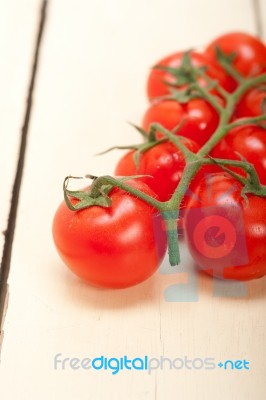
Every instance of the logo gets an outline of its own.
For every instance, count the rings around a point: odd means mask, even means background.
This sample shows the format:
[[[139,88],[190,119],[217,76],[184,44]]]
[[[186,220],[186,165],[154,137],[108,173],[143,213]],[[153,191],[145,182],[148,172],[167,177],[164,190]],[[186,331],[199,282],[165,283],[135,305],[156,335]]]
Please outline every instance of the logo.
[[[196,254],[200,269],[212,269],[213,275],[221,279],[223,278],[225,269],[234,266],[241,266],[248,263],[248,258],[246,246],[246,242],[244,225],[241,207],[237,205],[228,207],[227,205],[221,205],[187,210],[186,221],[186,233],[189,240],[190,251]]]
[[[167,228],[168,236],[170,230],[176,230],[176,234],[180,236],[179,227],[184,227],[188,245],[191,254],[195,256],[198,268],[211,272],[214,277],[220,279],[214,279],[213,286],[214,296],[221,297],[245,297],[247,294],[247,288],[244,283],[237,281],[224,279],[226,275],[226,269],[233,267],[240,268],[249,262],[247,251],[245,230],[242,211],[242,207],[236,203],[228,205],[226,201],[227,192],[222,195],[217,199],[213,198],[211,187],[207,185],[207,189],[209,194],[209,205],[203,207],[199,197],[198,199],[199,207],[180,210],[179,212],[176,210],[164,212],[163,218],[168,220],[168,227],[166,228],[161,218],[158,217],[154,218],[154,231],[158,254],[162,254],[162,236]],[[177,302],[195,302],[199,300],[198,291],[198,275],[196,270],[189,265],[192,262],[187,262],[185,270],[179,266],[171,267],[167,258],[167,256],[159,270],[163,274],[177,274],[183,272],[187,273],[186,283],[179,283],[171,285],[166,288],[164,295],[166,301]],[[234,185],[229,192],[235,191]],[[191,191],[190,196],[196,196]],[[170,237],[174,237],[170,232]]]

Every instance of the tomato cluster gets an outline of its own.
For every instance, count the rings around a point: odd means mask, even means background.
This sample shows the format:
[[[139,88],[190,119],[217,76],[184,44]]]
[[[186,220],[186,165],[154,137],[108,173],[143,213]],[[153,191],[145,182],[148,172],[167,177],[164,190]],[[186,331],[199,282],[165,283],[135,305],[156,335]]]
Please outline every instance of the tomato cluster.
[[[177,52],[161,59],[151,71],[147,81],[147,94],[150,104],[143,116],[141,130],[149,137],[154,123],[160,124],[166,129],[175,133],[182,145],[196,155],[221,125],[219,110],[206,96],[194,96],[191,83],[195,83],[214,99],[221,108],[225,107],[228,98],[238,90],[241,81],[266,73],[266,46],[258,39],[249,34],[236,32],[223,35],[211,42],[204,51]],[[56,213],[53,224],[54,241],[61,257],[71,270],[89,283],[100,287],[119,288],[131,286],[144,281],[157,270],[166,250],[166,237],[163,231],[160,237],[160,247],[156,241],[154,221],[160,217],[156,209],[131,193],[118,188],[112,188],[108,195],[112,202],[111,206],[105,207],[97,204],[73,212],[63,202]],[[183,201],[184,233],[189,250],[200,268],[208,273],[224,279],[248,280],[266,275],[266,198],[253,194],[243,195],[243,180],[248,179],[247,173],[241,168],[231,167],[225,172],[221,166],[214,163],[201,167],[189,185]],[[115,169],[115,175],[121,177],[140,175],[144,177],[127,181],[128,185],[162,202],[169,202],[183,176],[186,162],[183,152],[158,129],[154,134],[153,145],[132,148],[120,158]],[[266,107],[266,92],[263,84],[243,92],[232,113],[230,122],[243,121],[242,125],[234,127],[218,142],[209,155],[217,159],[230,160],[245,160],[254,166],[261,184],[266,186],[266,126],[253,123],[245,123],[245,119],[264,115]],[[219,54],[231,62],[232,73],[222,65]],[[69,199],[74,206],[78,202],[74,195]],[[186,92],[186,99],[177,95]]]

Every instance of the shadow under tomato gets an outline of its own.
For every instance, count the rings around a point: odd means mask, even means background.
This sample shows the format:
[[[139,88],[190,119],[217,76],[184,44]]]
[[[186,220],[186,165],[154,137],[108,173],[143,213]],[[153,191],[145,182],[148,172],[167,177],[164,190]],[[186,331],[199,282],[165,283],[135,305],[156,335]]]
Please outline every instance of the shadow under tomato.
[[[73,274],[62,265],[62,269],[60,275],[63,293],[60,294],[75,307],[85,307],[102,310],[119,310],[133,308],[140,305],[151,305],[151,309],[159,309],[161,301],[176,303],[181,303],[178,299],[167,300],[165,296],[165,291],[169,286],[174,285],[177,291],[179,284],[183,286],[183,292],[188,291],[195,291],[194,299],[182,300],[182,303],[193,303],[215,298],[219,301],[250,301],[266,297],[266,277],[245,282],[225,280],[214,278],[198,268],[196,264],[189,255],[182,256],[182,252],[184,252],[185,244],[181,241],[181,257],[182,261],[179,272],[187,275],[187,283],[178,283],[177,267],[171,272],[164,271],[165,265],[165,259],[158,271],[151,277],[145,281],[129,288],[121,289],[109,289],[93,287]],[[194,289],[189,287],[190,281],[190,275],[193,279]],[[166,266],[168,269],[173,267]]]
[[[78,306],[86,306],[98,309],[124,309],[133,308],[141,304],[153,304],[160,301],[161,295],[160,290],[157,289],[160,285],[160,275],[158,271],[151,277],[145,281],[132,287],[119,289],[112,289],[100,288],[92,286],[73,274],[71,271],[66,270],[63,277],[64,281],[65,297],[73,303],[74,302]]]

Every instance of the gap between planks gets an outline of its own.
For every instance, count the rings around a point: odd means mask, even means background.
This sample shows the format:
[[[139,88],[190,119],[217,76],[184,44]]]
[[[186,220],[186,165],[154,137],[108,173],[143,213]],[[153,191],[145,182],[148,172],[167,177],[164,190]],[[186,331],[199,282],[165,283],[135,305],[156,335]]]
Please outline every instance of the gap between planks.
[[[252,4],[254,12],[255,22],[257,36],[261,38],[261,40],[264,36],[264,33],[262,20],[261,13],[261,1],[263,0],[252,0]]]
[[[28,131],[29,131],[29,127],[33,102],[33,97],[38,67],[39,56],[44,30],[47,12],[47,8],[48,0],[43,0],[41,7],[37,35],[34,49],[33,62],[30,74],[30,79],[27,94],[26,106],[21,133],[21,138],[19,150],[19,154],[15,178],[14,180],[9,213],[8,218],[7,228],[4,234],[5,238],[1,263],[0,268],[0,350],[3,338],[3,327],[8,301],[8,279],[10,268],[13,242],[16,222],[17,212],[19,201],[20,190],[22,181],[24,164],[26,152]]]

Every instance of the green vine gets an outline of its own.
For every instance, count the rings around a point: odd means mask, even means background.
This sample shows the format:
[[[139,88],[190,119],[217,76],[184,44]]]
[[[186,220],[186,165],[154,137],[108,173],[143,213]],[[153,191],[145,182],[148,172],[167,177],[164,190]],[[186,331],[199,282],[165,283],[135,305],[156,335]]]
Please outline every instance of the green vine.
[[[266,82],[266,74],[255,77],[244,79],[231,65],[233,56],[225,56],[217,49],[220,64],[225,70],[239,85],[233,93],[229,93],[218,85],[216,81],[212,81],[205,73],[205,69],[192,67],[189,52],[185,54],[181,67],[177,69],[159,66],[155,67],[166,71],[176,78],[175,88],[187,84],[187,88],[180,91],[174,90],[173,95],[184,100],[190,96],[201,97],[211,104],[218,112],[220,117],[218,127],[209,139],[196,154],[192,152],[187,148],[176,134],[180,128],[180,125],[172,132],[166,129],[161,125],[156,123],[152,124],[148,135],[141,128],[137,128],[142,136],[146,138],[146,142],[140,145],[124,146],[115,148],[136,150],[135,162],[138,165],[142,153],[167,140],[171,141],[183,154],[186,164],[182,177],[171,198],[165,202],[158,201],[137,189],[127,184],[126,180],[139,177],[114,178],[110,176],[95,177],[89,176],[93,181],[88,191],[70,191],[67,186],[71,177],[67,177],[64,182],[64,195],[66,203],[71,210],[75,211],[95,205],[106,207],[111,207],[111,200],[108,194],[112,188],[117,187],[141,199],[159,211],[165,221],[168,240],[169,261],[172,266],[179,264],[180,259],[177,230],[177,219],[182,200],[193,178],[202,166],[208,164],[216,164],[229,173],[243,185],[242,195],[251,194],[266,197],[266,186],[261,184],[253,165],[242,159],[239,161],[216,159],[207,156],[211,151],[226,135],[232,128],[246,124],[257,124],[266,122],[266,113],[258,117],[240,119],[233,122],[230,121],[236,106],[243,94],[250,89]],[[201,87],[196,80],[200,76],[223,97],[226,105],[222,108],[220,99],[206,88]],[[244,177],[226,168],[230,166],[242,168],[248,176]],[[163,134],[164,138],[157,141],[156,136],[157,131]],[[74,203],[70,198],[76,198]]]

